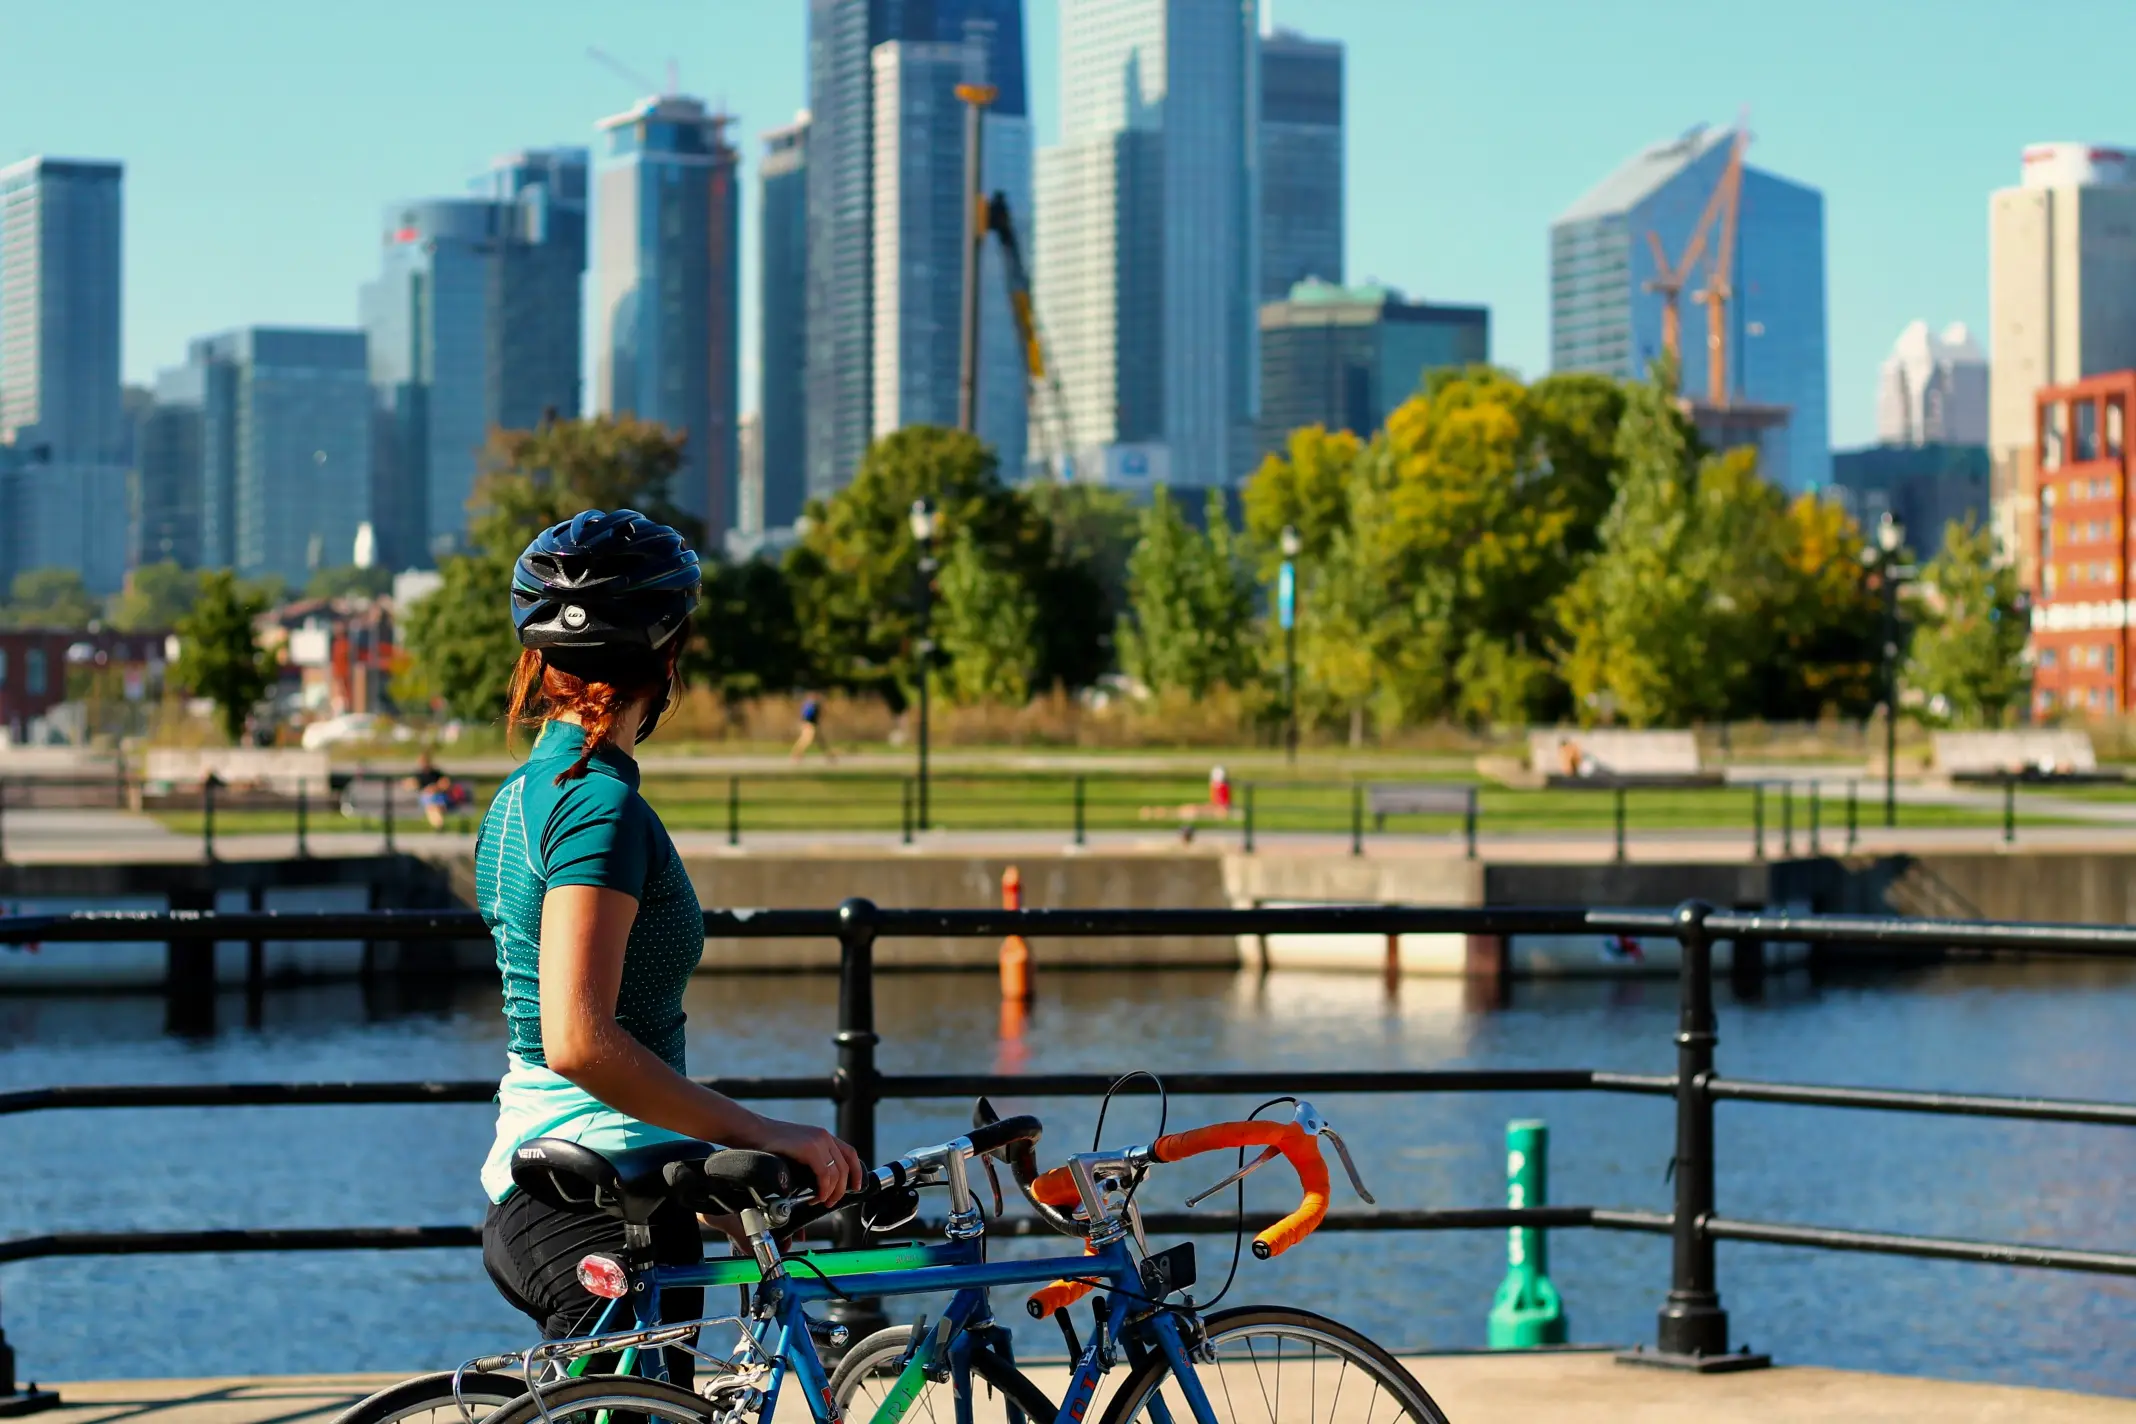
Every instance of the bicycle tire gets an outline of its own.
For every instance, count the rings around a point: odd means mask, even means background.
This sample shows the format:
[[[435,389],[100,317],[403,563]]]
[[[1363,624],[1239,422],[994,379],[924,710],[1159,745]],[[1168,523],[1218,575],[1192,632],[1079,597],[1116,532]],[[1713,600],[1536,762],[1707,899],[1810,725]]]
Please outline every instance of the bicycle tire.
[[[332,1424],[399,1424],[403,1421],[422,1421],[426,1424],[477,1424],[494,1410],[524,1395],[527,1385],[522,1375],[471,1371],[458,1375],[460,1389],[455,1393],[453,1370],[416,1376],[387,1387],[355,1403],[336,1417]]]
[[[1243,1307],[1211,1314],[1202,1321],[1209,1345],[1218,1353],[1216,1363],[1197,1363],[1196,1373],[1221,1424],[1230,1398],[1230,1367],[1247,1364],[1260,1387],[1252,1397],[1253,1406],[1239,1422],[1262,1420],[1275,1424],[1320,1424],[1317,1407],[1323,1387],[1329,1389],[1327,1424],[1342,1424],[1351,1417],[1339,1414],[1346,1371],[1353,1364],[1373,1382],[1376,1390],[1356,1424],[1391,1424],[1374,1410],[1381,1390],[1396,1403],[1395,1420],[1405,1417],[1417,1424],[1447,1424],[1446,1416],[1423,1388],[1392,1354],[1349,1326],[1310,1312],[1281,1307]],[[1249,1343],[1258,1337],[1295,1340],[1310,1347],[1308,1412],[1303,1420],[1285,1411],[1280,1378],[1271,1397],[1263,1373],[1262,1360]],[[1107,1404],[1098,1424],[1132,1424],[1171,1373],[1169,1361],[1157,1354],[1139,1366]],[[1320,1384],[1322,1352],[1344,1365],[1331,1386]],[[1171,1411],[1175,1420],[1194,1418],[1182,1404]],[[1284,1362],[1279,1342],[1274,1352],[1277,1368]],[[1227,1339],[1232,1342],[1231,1359],[1225,1360]],[[1247,1347],[1243,1361],[1238,1352],[1241,1345]]]
[[[870,1379],[886,1378],[883,1367],[904,1357],[912,1339],[912,1326],[893,1326],[872,1333],[848,1349],[830,1379],[832,1396],[842,1417],[849,1416],[848,1406]],[[983,1348],[972,1353],[973,1373],[1022,1410],[1029,1424],[1052,1424],[1059,1414],[1060,1404],[1050,1398],[1014,1364]],[[922,1410],[918,1417],[908,1408],[905,1418],[935,1418],[937,1414],[915,1400]]]
[[[488,1414],[483,1424],[588,1424],[604,1415],[610,1420],[621,1418],[641,1424],[709,1424],[720,1415],[717,1406],[690,1391],[665,1382],[625,1375],[598,1375],[574,1379],[542,1388],[538,1399],[530,1392]]]

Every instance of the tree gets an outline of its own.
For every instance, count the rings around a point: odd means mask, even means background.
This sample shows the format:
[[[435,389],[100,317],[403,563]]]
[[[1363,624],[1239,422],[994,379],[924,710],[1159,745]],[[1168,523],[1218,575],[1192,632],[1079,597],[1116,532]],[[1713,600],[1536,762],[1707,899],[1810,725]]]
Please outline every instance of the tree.
[[[926,498],[935,508],[938,558],[967,537],[987,565],[1034,588],[1053,556],[1051,532],[1026,501],[999,481],[993,452],[970,433],[916,425],[880,438],[870,446],[852,483],[828,501],[811,502],[804,539],[788,555],[785,570],[793,593],[802,646],[811,667],[826,683],[879,694],[898,710],[917,686],[915,652],[919,640],[918,547],[908,524],[913,502]]]
[[[1220,491],[1208,493],[1206,531],[1195,531],[1181,515],[1168,490],[1160,487],[1142,517],[1140,540],[1129,560],[1129,612],[1115,637],[1124,670],[1156,691],[1180,690],[1197,699],[1218,686],[1242,686],[1251,674],[1252,660],[1248,643],[1254,599],[1234,534],[1227,521]]]
[[[944,660],[937,676],[955,703],[969,705],[990,702],[1019,707],[1027,701],[1039,663],[1039,602],[1029,585],[1016,571],[990,559],[968,527],[956,533],[939,575],[940,600],[934,613],[934,630]]]
[[[1316,425],[1291,431],[1282,453],[1270,453],[1245,484],[1242,495],[1245,529],[1265,580],[1281,560],[1280,538],[1283,528],[1294,528],[1300,539],[1300,563],[1310,566],[1322,563],[1335,536],[1350,525],[1350,480],[1362,447],[1357,435]]]
[[[1996,726],[2025,698],[2029,681],[2022,657],[2029,632],[2020,609],[2016,570],[1997,561],[1992,534],[1970,520],[1948,524],[1942,550],[1922,571],[1915,598],[1917,620],[1904,672],[1906,683],[1924,695],[1933,716],[1959,725]]]
[[[117,631],[133,633],[170,629],[190,610],[198,594],[200,577],[196,572],[181,568],[176,562],[168,560],[135,568],[127,578],[126,586],[110,603],[110,622]]]
[[[390,593],[393,583],[393,572],[381,566],[364,567],[347,565],[337,567],[317,569],[311,576],[305,588],[305,597],[310,599],[373,598]]]
[[[254,622],[268,608],[264,597],[242,585],[231,570],[212,570],[201,576],[198,598],[189,612],[176,623],[181,649],[173,677],[190,695],[209,699],[215,704],[226,739],[234,744],[242,738],[246,722],[254,707],[272,690],[278,676],[275,654],[258,646]]]
[[[1779,720],[1813,720],[1829,712],[1847,716],[1865,716],[1880,698],[1881,609],[1878,595],[1863,575],[1863,537],[1855,522],[1838,503],[1805,492],[1787,505],[1780,537],[1783,583],[1765,620],[1770,639],[1748,710]]]
[[[689,681],[709,686],[729,705],[749,697],[795,689],[808,681],[791,589],[778,566],[758,558],[734,563],[715,558],[706,564],[704,589],[697,616],[697,633],[685,655],[684,674]]]
[[[1127,563],[1135,543],[1138,517],[1125,494],[1099,486],[1074,483],[1039,483],[1017,492],[1043,523],[1049,538],[1047,559],[1030,582],[1038,610],[1033,687],[1060,685],[1076,689],[1093,685],[1115,666],[1114,632],[1127,606]]]
[[[72,569],[51,567],[26,570],[14,576],[7,605],[0,615],[9,627],[69,630],[86,630],[101,612],[97,599],[89,592],[80,573]]]
[[[401,687],[433,689],[455,718],[486,723],[503,715],[510,672],[520,651],[509,613],[509,580],[518,555],[541,529],[588,509],[635,508],[691,534],[697,526],[670,503],[670,487],[683,458],[684,438],[656,424],[625,417],[604,416],[580,421],[549,421],[535,431],[493,431],[469,508],[469,549],[440,561],[441,586],[408,611],[405,633],[412,664]]]

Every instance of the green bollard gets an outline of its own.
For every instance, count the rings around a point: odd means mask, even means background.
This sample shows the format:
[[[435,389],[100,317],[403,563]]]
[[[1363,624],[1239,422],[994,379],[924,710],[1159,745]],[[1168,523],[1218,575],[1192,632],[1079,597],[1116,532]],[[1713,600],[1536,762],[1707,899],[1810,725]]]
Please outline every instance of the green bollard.
[[[1495,1296],[1488,1318],[1488,1344],[1491,1349],[1515,1349],[1567,1343],[1567,1323],[1559,1293],[1548,1277],[1546,1232],[1540,1227],[1516,1226],[1509,1229],[1508,1248],[1509,1270]],[[1547,1125],[1539,1120],[1514,1120],[1507,1125],[1507,1201],[1512,1209],[1547,1205]]]

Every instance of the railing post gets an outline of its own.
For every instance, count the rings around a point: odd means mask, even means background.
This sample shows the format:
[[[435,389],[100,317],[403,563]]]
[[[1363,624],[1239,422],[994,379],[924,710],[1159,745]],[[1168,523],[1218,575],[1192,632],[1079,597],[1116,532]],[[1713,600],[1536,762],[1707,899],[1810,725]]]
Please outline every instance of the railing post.
[[[728,779],[727,814],[727,843],[730,847],[739,846],[740,830],[740,775],[731,775]]]
[[[1705,1229],[1714,1208],[1713,1101],[1708,1092],[1717,1037],[1713,996],[1711,938],[1706,925],[1712,906],[1691,900],[1676,909],[1675,928],[1681,951],[1679,1028],[1677,1033],[1676,1138],[1673,1168],[1672,1285],[1658,1315],[1657,1352],[1634,1351],[1621,1359],[1705,1370],[1752,1367],[1770,1362],[1761,1357],[1729,1353],[1727,1319],[1717,1291],[1714,1244]]]
[[[913,843],[913,819],[914,785],[912,778],[906,777],[901,780],[901,844],[909,846]]]
[[[296,840],[295,853],[298,858],[308,858],[310,854],[308,844],[308,780],[300,777],[297,788],[296,827]]]
[[[34,1383],[18,1385],[15,1372],[15,1357],[13,1349],[6,1341],[4,1329],[0,1329],[0,1416],[20,1416],[56,1407],[61,1401],[56,1391],[38,1389]]]
[[[2016,781],[2014,776],[2006,774],[2004,778],[2004,790],[2003,843],[2014,844],[2016,828],[2015,795]]]
[[[1620,783],[1613,787],[1614,851],[1615,860],[1621,864],[1627,860],[1626,834],[1627,828],[1626,788]]]
[[[1363,851],[1364,795],[1362,784],[1353,783],[1352,789],[1351,844],[1351,856],[1361,856]]]
[[[1243,853],[1253,854],[1255,850],[1255,821],[1254,784],[1249,782],[1242,787],[1243,815]]]
[[[1763,782],[1753,783],[1753,853],[1755,861],[1762,862],[1766,859],[1765,829],[1765,786]]]
[[[1815,856],[1820,855],[1821,784],[1813,778],[1809,783],[1808,796],[1808,850],[1810,855]]]
[[[215,790],[221,781],[211,769],[204,777],[202,785],[203,832],[203,859],[212,863],[216,858],[214,844]]]
[[[383,809],[384,831],[384,850],[387,855],[395,854],[395,831],[394,780],[390,776],[383,779],[384,793]]]
[[[1793,831],[1793,784],[1791,780],[1781,782],[1781,821],[1782,855],[1791,859],[1794,854]]]
[[[1858,846],[1858,783],[1851,778],[1847,784],[1846,813],[1846,847],[1850,852]]]
[[[870,900],[850,897],[839,906],[840,972],[838,1031],[836,1035],[837,1065],[834,1073],[837,1135],[854,1148],[864,1164],[876,1161],[876,1116],[878,1096],[873,978],[873,956],[877,908]],[[863,1328],[878,1328],[884,1317],[878,1303],[871,1299],[834,1300],[825,1313],[859,1335]],[[835,1236],[840,1247],[850,1249],[864,1245],[866,1234],[856,1206],[838,1213]]]
[[[1073,843],[1079,847],[1086,845],[1086,778],[1079,773],[1074,779],[1073,788]],[[1248,849],[1251,849],[1250,811],[1249,813]]]
[[[1467,790],[1467,795],[1464,813],[1464,834],[1466,859],[1475,860],[1478,854],[1478,830],[1479,792],[1477,787],[1471,785]]]
[[[165,991],[167,1032],[178,1037],[209,1037],[215,1033],[217,945],[213,940],[182,938],[167,941]],[[211,886],[174,886],[167,894],[171,913],[213,913],[217,895]]]

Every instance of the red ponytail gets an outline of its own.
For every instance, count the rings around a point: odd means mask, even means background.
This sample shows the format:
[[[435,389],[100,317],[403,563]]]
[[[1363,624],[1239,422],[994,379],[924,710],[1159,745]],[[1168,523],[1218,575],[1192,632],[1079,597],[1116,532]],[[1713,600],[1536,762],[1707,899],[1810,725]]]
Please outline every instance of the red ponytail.
[[[604,746],[612,743],[618,714],[634,702],[655,696],[674,675],[673,651],[650,677],[610,682],[580,677],[549,663],[540,652],[529,649],[522,652],[510,679],[507,719],[507,732],[522,726],[541,727],[567,713],[585,730],[584,747],[575,761],[554,779],[557,786],[583,775],[592,757]]]

